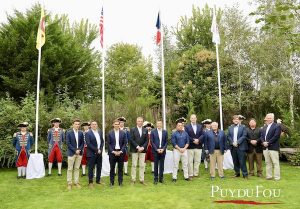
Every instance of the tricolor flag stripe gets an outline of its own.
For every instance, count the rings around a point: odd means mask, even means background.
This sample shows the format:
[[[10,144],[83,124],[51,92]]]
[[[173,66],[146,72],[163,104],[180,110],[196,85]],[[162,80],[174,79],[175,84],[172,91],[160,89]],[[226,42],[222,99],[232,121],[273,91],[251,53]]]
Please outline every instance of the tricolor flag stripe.
[[[156,38],[156,44],[159,45],[161,41],[161,26],[160,13],[158,13],[156,24],[157,31]]]

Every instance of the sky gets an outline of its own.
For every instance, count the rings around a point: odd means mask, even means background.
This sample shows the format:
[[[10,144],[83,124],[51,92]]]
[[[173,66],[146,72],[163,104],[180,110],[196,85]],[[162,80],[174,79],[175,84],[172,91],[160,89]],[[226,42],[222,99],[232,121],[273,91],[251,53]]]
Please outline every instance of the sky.
[[[13,10],[16,9],[23,12],[37,2],[44,4],[46,10],[47,10],[54,14],[67,14],[71,21],[78,21],[83,18],[88,19],[91,23],[99,25],[100,13],[102,5],[104,9],[104,44],[106,49],[113,44],[121,42],[139,45],[142,49],[143,54],[146,56],[152,55],[155,49],[154,38],[156,31],[155,25],[158,11],[161,10],[161,19],[163,24],[169,27],[176,26],[179,21],[180,17],[185,15],[190,16],[192,9],[192,5],[198,6],[202,8],[206,3],[211,7],[215,6],[223,8],[226,6],[231,6],[237,3],[239,4],[241,10],[243,10],[245,14],[249,14],[254,7],[250,7],[247,0],[160,0],[84,0],[12,0],[1,0],[0,15],[0,23],[6,22],[6,14],[13,14]],[[97,44],[95,44],[97,49]]]

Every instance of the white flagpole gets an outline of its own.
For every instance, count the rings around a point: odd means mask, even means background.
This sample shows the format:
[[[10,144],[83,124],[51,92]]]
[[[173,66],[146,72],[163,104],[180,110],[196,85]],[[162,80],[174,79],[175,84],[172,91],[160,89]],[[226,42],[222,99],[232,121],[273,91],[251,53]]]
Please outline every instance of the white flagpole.
[[[216,43],[215,42],[216,46],[216,50],[217,64],[218,81],[218,87],[219,99],[219,103],[220,125],[221,130],[223,130],[223,120],[222,103],[221,87],[220,70],[219,60],[218,45],[220,43],[217,43],[221,41],[220,40],[216,41],[215,39]],[[215,26],[217,30],[216,12],[216,6],[214,6],[213,13],[214,16],[213,19],[215,18]],[[217,32],[218,34],[218,31],[214,31]]]
[[[102,15],[103,20],[102,18],[103,29],[102,36],[103,40],[102,45],[102,60],[101,64],[102,84],[102,124],[103,140],[104,142],[103,151],[101,152],[105,152],[105,75],[104,70],[105,62],[104,64],[105,59],[104,58],[105,54],[104,39],[104,12]],[[102,6],[102,10],[103,12],[103,8]],[[101,37],[100,38],[101,40]]]
[[[161,29],[161,67],[162,81],[161,86],[162,84],[162,105],[163,121],[163,127],[165,130],[167,129],[166,124],[166,106],[165,89],[165,84],[164,67],[164,60],[163,39],[164,34],[163,31],[163,25],[161,20],[162,20],[161,16],[161,12],[158,13],[160,13]]]
[[[38,58],[38,65],[37,80],[36,103],[36,117],[35,121],[36,119],[35,126],[35,154],[39,153],[38,152],[37,150],[38,146],[38,132],[39,116],[39,99],[40,83],[40,73],[41,57],[41,49],[42,51],[41,46],[38,51],[39,51]]]
[[[223,116],[222,109],[222,102],[221,87],[220,73],[219,58],[218,48],[218,44],[216,44],[216,48],[217,62],[218,79],[218,83],[219,99],[219,103],[220,119],[220,127],[222,131],[223,129],[223,118],[222,114]]]

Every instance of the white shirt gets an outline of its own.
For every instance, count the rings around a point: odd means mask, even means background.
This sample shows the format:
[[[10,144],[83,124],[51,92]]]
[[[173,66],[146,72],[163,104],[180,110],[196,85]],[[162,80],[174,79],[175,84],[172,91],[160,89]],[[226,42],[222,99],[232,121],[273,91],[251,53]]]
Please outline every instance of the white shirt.
[[[77,147],[75,148],[78,148],[78,130],[73,129],[75,136]]]
[[[120,149],[119,140],[119,130],[115,131],[117,130],[114,131],[116,143],[115,145],[115,149]]]
[[[142,127],[137,127],[141,138],[142,135]]]
[[[196,136],[197,130],[197,125],[196,124],[192,124],[192,127],[195,134]]]
[[[157,129],[159,138],[159,148],[161,148],[162,144],[162,129]]]
[[[266,131],[265,137],[265,141],[266,141],[267,135],[271,126],[273,123],[269,123],[271,124],[268,124]]]
[[[233,142],[237,142],[238,135],[238,131],[239,125],[236,125],[234,128],[233,138]]]
[[[99,133],[97,132],[99,131],[96,131],[92,130],[97,142],[97,149],[100,149],[101,142]]]

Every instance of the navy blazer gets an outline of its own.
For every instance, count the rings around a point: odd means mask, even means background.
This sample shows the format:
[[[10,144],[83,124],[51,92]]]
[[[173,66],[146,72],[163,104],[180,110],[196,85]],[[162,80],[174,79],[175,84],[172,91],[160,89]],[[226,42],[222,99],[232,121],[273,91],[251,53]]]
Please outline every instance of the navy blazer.
[[[84,135],[82,131],[80,130],[78,130],[78,149],[77,146],[74,130],[72,129],[71,129],[67,131],[66,135],[67,153],[68,156],[73,156],[75,154],[76,150],[80,150],[80,155],[82,155],[84,146]]]
[[[166,130],[162,130],[162,138],[161,147],[159,147],[160,143],[158,132],[157,128],[153,130],[152,129],[150,137],[152,148],[152,152],[157,153],[157,149],[163,149],[165,154],[166,151],[168,142],[167,143],[168,138],[168,134]]]
[[[130,140],[129,138],[130,146],[130,152],[135,153],[137,152],[136,146],[144,147],[144,149],[142,153],[145,153],[147,149],[148,145],[148,130],[146,128],[142,128],[142,136],[140,136],[139,132],[137,127],[135,127],[131,129],[130,134]]]
[[[280,146],[279,142],[281,131],[281,126],[279,124],[275,123],[273,123],[270,128],[266,137],[265,137],[267,128],[267,125],[264,126],[262,130],[261,137],[261,142],[263,142],[267,141],[269,144],[267,148],[270,150],[274,150],[279,151]],[[267,149],[264,146],[262,147],[265,149]],[[266,141],[265,139],[266,138]]]
[[[206,134],[204,136],[205,140],[205,150],[208,150],[210,154],[213,154],[215,149],[215,135],[214,131],[210,130],[204,133]],[[221,154],[224,154],[224,152],[227,148],[226,143],[226,136],[223,130],[218,130],[218,138],[220,149]]]
[[[98,154],[97,141],[95,136],[91,128],[88,132],[86,132],[85,136],[87,147],[87,157],[92,157]],[[100,138],[101,143],[100,145],[101,155],[102,155],[104,143],[102,132],[99,129],[98,131]]]
[[[115,147],[116,143],[115,133],[114,130],[111,130],[108,134],[108,151],[110,155],[113,151],[115,151]],[[126,150],[127,140],[126,133],[124,131],[120,130],[119,131],[119,143],[120,149],[125,155]]]
[[[238,147],[241,151],[245,151],[248,150],[247,135],[247,131],[245,126],[240,124],[238,128],[237,141]],[[234,129],[235,125],[231,125],[228,129],[228,134],[227,138],[229,142],[229,146],[230,144],[232,148],[233,146],[233,141]]]
[[[188,149],[202,149],[202,145],[204,141],[203,140],[203,133],[202,126],[200,124],[196,124],[197,128],[196,133],[195,135],[192,125],[193,124],[189,124],[185,126],[185,130],[188,134],[190,138],[190,141]],[[199,144],[197,145],[193,143],[194,139],[199,139]]]

